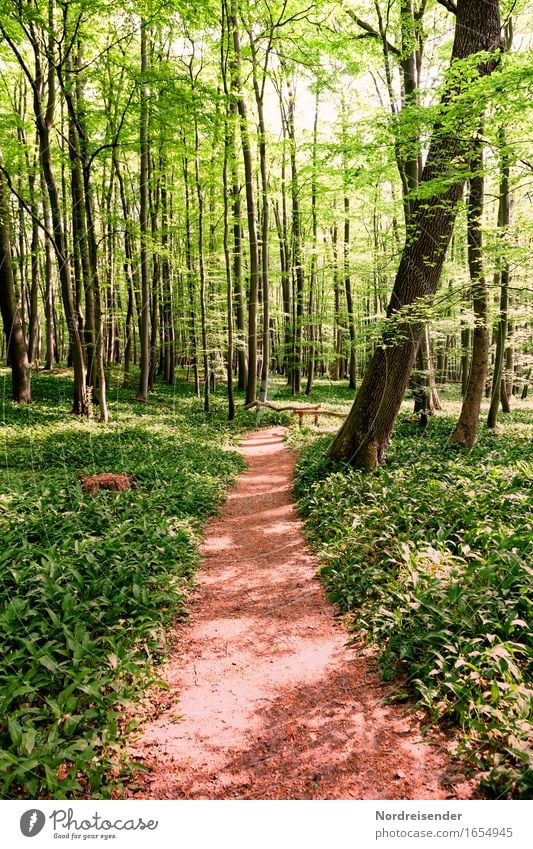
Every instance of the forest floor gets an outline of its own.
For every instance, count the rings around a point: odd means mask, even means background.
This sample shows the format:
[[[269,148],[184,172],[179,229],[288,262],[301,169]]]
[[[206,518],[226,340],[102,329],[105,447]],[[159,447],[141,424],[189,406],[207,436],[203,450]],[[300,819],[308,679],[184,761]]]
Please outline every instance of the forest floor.
[[[388,704],[393,687],[381,682],[373,658],[348,640],[348,634],[315,574],[319,565],[302,536],[301,523],[291,498],[295,453],[284,446],[284,428],[275,427],[249,433],[241,447],[248,466],[217,517],[209,523],[201,550],[203,561],[186,623],[179,625],[175,652],[161,673],[170,688],[151,693],[140,734],[131,745],[131,755],[146,767],[126,792],[129,797],[157,799],[419,799],[469,798],[473,787],[457,771],[445,740],[429,742],[421,737],[421,717],[406,705]]]

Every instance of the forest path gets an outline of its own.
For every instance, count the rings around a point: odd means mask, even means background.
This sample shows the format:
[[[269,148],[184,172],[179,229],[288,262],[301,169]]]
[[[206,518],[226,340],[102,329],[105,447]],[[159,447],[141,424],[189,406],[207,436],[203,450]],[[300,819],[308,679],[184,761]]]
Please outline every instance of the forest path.
[[[180,627],[177,650],[162,673],[170,688],[152,708],[152,717],[133,746],[133,754],[150,769],[131,796],[158,799],[439,799],[457,796],[447,783],[448,759],[445,751],[421,741],[414,716],[401,707],[382,703],[391,689],[382,684],[370,658],[360,657],[347,643],[348,636],[316,577],[317,562],[304,541],[291,493],[295,455],[283,445],[284,428],[278,427],[249,433],[241,446],[248,465],[218,516],[210,522],[201,550],[204,563],[190,607],[190,619]]]

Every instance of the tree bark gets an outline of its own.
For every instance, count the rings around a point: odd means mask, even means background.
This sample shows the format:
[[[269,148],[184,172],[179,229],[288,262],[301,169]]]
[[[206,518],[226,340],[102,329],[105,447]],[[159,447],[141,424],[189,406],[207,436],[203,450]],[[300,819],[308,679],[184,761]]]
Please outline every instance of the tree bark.
[[[55,43],[54,14],[54,0],[49,0],[48,9],[49,24],[48,61],[48,71],[47,76],[48,90],[46,107],[42,101],[44,78],[42,71],[40,46],[36,40],[32,45],[35,59],[36,74],[33,84],[34,110],[39,141],[39,157],[49,198],[54,240],[54,245],[59,267],[59,275],[63,305],[68,328],[74,375],[74,395],[72,411],[76,415],[87,416],[89,412],[85,372],[84,355],[72,290],[68,246],[63,220],[60,198],[52,161],[51,130],[53,125],[56,100],[55,69],[53,63]]]
[[[486,427],[492,429],[496,427],[501,395],[501,388],[508,326],[508,310],[510,271],[508,258],[505,254],[502,256],[499,273],[500,289],[499,316],[495,359],[491,395],[491,400]],[[501,169],[498,214],[498,227],[500,234],[504,237],[510,222],[510,204],[509,181],[510,173],[509,158],[506,148],[505,128],[500,129],[501,161]]]
[[[4,175],[0,169],[0,306],[7,345],[8,358],[12,374],[12,397],[15,402],[28,405],[31,401],[30,376],[30,366],[20,311],[15,300],[10,233],[9,198]],[[2,162],[0,157],[0,167]]]
[[[250,259],[250,281],[248,301],[248,370],[246,390],[246,404],[256,399],[257,383],[257,325],[259,282],[259,250],[257,230],[252,154],[248,129],[247,106],[242,91],[241,73],[242,59],[238,21],[238,0],[231,0],[228,12],[228,22],[232,33],[233,53],[231,65],[232,83],[232,92],[237,101],[237,105],[240,122],[240,133],[244,167]]]
[[[470,179],[470,189],[467,213],[468,260],[475,322],[469,378],[458,422],[449,442],[469,448],[474,444],[488,366],[489,344],[489,336],[487,324],[488,300],[488,291],[483,271],[482,219],[484,183],[483,174],[483,156],[481,136],[475,140],[471,163],[472,175]]]
[[[148,114],[148,87],[145,79],[148,67],[147,24],[144,19],[141,23],[141,73],[143,77],[140,94],[140,254],[141,276],[140,331],[140,376],[138,400],[146,402],[148,394],[150,371],[150,288],[148,247],[149,225],[148,179],[149,165]]]
[[[306,395],[310,395],[312,391],[315,369],[316,347],[316,330],[314,322],[315,300],[315,291],[317,284],[317,246],[318,232],[317,209],[317,158],[318,126],[320,95],[320,90],[317,83],[313,129],[312,172],[311,189],[311,206],[312,236],[313,240],[309,281],[309,352],[306,391]]]
[[[298,175],[296,154],[295,113],[295,91],[288,85],[286,120],[287,133],[289,144],[289,158],[291,169],[292,238],[293,269],[295,284],[294,298],[293,353],[291,368],[291,382],[293,395],[301,394],[302,347],[303,342],[304,300],[304,287],[305,281],[302,254],[302,248],[301,215],[299,197]]]

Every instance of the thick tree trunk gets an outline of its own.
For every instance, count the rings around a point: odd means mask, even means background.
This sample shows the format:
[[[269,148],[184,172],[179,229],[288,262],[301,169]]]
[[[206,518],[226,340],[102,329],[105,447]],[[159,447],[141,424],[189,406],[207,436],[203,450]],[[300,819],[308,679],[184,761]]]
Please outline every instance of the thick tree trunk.
[[[359,468],[372,469],[382,463],[414,362],[424,322],[416,318],[409,319],[408,308],[420,298],[429,304],[436,292],[464,181],[464,162],[468,160],[471,147],[466,126],[459,131],[445,121],[435,127],[421,181],[422,186],[434,180],[445,187],[428,198],[417,198],[414,203],[407,237],[387,312],[388,325],[366,371],[352,408],[330,449],[330,458],[344,460]],[[458,0],[455,37],[451,63],[481,51],[494,52],[500,45],[499,5],[497,0]],[[444,112],[464,86],[454,75],[440,106]],[[463,120],[467,126],[479,120],[482,104],[470,102]],[[486,63],[479,67],[480,75],[492,72],[493,63]]]

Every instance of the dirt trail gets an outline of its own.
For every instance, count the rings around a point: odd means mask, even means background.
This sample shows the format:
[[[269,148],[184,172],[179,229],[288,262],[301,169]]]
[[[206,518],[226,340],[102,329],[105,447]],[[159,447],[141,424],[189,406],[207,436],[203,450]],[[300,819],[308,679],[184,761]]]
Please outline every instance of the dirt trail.
[[[358,656],[347,644],[347,633],[335,616],[315,575],[318,564],[305,543],[291,496],[294,453],[283,447],[283,429],[278,427],[249,434],[241,447],[249,465],[217,518],[210,523],[202,549],[204,565],[191,606],[190,620],[180,630],[178,652],[163,672],[170,688],[160,715],[145,725],[132,753],[151,768],[134,795],[140,798],[169,799],[441,799],[466,795],[450,788],[447,778],[449,763],[445,751],[420,741],[415,720],[400,707],[382,704],[389,690],[381,684],[370,659]]]

